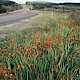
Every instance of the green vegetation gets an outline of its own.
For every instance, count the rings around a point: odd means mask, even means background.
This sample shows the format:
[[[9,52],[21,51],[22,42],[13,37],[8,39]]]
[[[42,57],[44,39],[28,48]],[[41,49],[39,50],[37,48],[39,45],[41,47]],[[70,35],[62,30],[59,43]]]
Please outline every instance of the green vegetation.
[[[8,35],[7,37],[3,38],[0,39],[0,80],[80,80],[80,24],[78,18],[77,20],[72,17],[68,14],[64,14],[48,12],[43,12],[43,15],[39,17],[34,20],[32,20],[32,27],[15,33],[15,32]]]
[[[5,13],[8,12],[6,13],[16,10],[21,9],[21,6],[18,4],[12,1],[6,0],[0,0],[0,13]]]
[[[29,7],[29,8],[33,10],[38,9],[36,10],[41,9],[47,9],[45,8],[52,9],[59,9],[72,10],[80,10],[80,3],[57,3],[43,2],[26,2],[26,3]]]

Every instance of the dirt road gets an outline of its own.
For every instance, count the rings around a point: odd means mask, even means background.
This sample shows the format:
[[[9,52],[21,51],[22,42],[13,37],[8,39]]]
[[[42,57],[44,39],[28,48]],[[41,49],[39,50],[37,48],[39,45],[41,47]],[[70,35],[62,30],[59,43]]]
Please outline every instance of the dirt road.
[[[20,21],[26,19],[30,18],[34,16],[37,16],[38,14],[39,13],[32,12],[29,10],[28,10],[26,6],[23,6],[23,9],[9,13],[10,14],[0,15],[0,27],[6,25],[12,24]]]

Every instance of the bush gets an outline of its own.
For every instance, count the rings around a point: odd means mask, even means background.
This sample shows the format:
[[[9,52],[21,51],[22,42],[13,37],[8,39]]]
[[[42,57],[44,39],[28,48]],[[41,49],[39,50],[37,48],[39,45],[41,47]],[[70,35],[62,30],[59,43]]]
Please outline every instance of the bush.
[[[23,8],[21,6],[21,5],[18,4],[12,1],[4,0],[6,1],[2,0],[0,2],[0,13],[6,13],[8,11],[9,12]]]

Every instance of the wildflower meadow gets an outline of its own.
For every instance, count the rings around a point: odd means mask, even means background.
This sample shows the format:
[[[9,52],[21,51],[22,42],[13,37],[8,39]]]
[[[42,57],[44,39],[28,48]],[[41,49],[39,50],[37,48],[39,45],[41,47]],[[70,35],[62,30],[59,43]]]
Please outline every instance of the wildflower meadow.
[[[15,32],[11,32],[13,33],[9,34],[4,38],[0,38],[0,80],[80,80],[80,20],[78,19],[76,19],[70,18],[69,14],[65,14],[50,12],[43,12],[43,15],[42,15],[38,17],[34,20],[32,20],[32,27],[26,29],[21,31]]]

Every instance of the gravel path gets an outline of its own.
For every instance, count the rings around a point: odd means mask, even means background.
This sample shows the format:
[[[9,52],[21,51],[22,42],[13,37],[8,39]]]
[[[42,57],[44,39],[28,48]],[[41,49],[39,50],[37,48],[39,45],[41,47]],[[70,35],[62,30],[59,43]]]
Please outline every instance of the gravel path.
[[[6,14],[0,15],[0,32],[3,34],[0,34],[0,38],[3,37],[7,36],[6,35],[5,31],[6,32],[11,31],[20,30],[24,29],[28,27],[30,23],[29,22],[29,18],[32,18],[33,19],[37,16],[39,16],[39,14],[31,11],[26,8],[28,7],[24,6],[23,5],[23,9],[9,13],[10,14]]]
[[[25,5],[23,8],[23,9],[13,12],[9,14],[7,14],[0,16],[0,26],[11,24],[16,23],[14,22],[18,22],[22,20],[30,18],[34,16],[37,16],[38,14],[39,13],[31,12],[30,9],[29,11]]]

